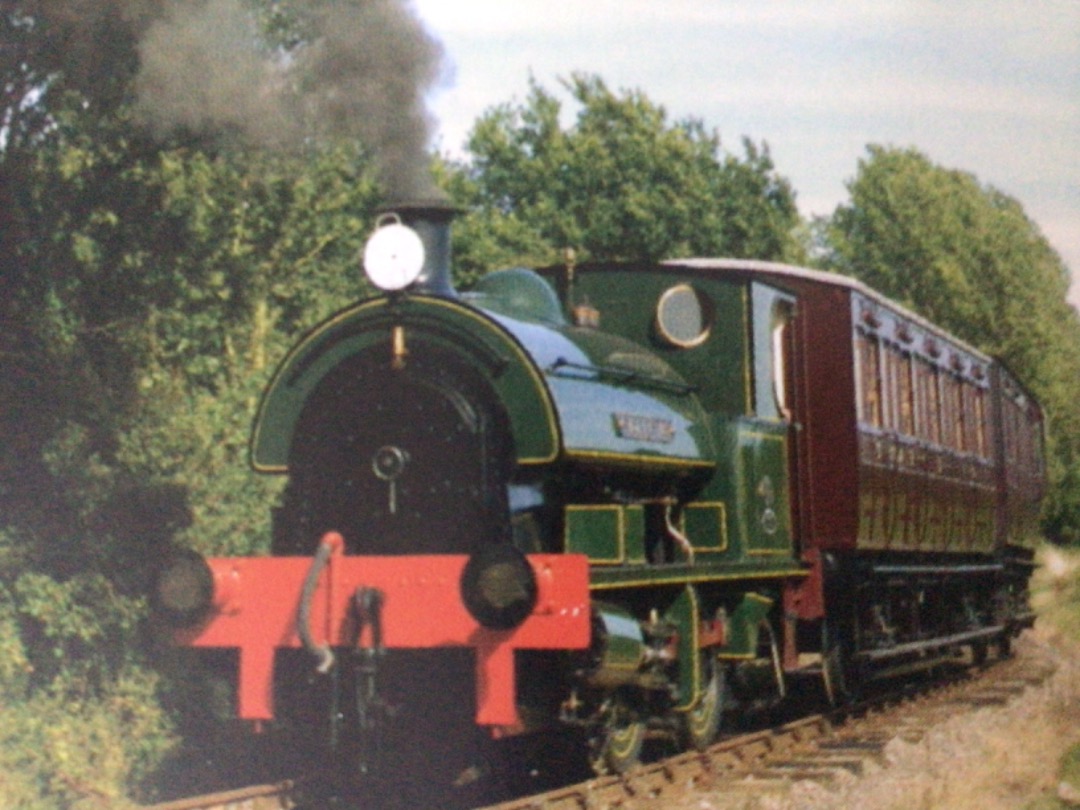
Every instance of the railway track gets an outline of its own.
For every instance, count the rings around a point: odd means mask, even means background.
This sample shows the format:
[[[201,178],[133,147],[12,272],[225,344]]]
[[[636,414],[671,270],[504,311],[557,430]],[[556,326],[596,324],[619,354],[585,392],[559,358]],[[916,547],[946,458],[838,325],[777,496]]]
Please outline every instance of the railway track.
[[[946,683],[874,698],[844,709],[803,718],[778,727],[725,739],[703,752],[690,752],[640,767],[623,776],[599,778],[523,798],[488,806],[485,810],[595,810],[668,807],[670,797],[692,791],[745,796],[787,792],[797,781],[808,780],[827,784],[861,775],[871,764],[884,765],[886,747],[893,738],[915,743],[937,724],[961,713],[988,706],[1004,706],[1027,689],[1045,682],[1056,670],[1049,661],[1024,657],[1005,660],[971,674],[962,675]]]
[[[988,706],[1004,706],[1029,688],[1045,682],[1055,670],[1053,662],[1035,653],[1011,658],[981,669],[962,668],[949,679],[880,696],[835,711],[809,716],[775,727],[723,739],[703,752],[687,752],[639,767],[621,776],[602,777],[487,806],[483,810],[596,810],[665,807],[670,797],[696,791],[747,796],[786,792],[798,781],[809,780],[825,784],[860,776],[869,766],[884,764],[886,744],[895,739],[916,742],[938,723],[967,711]],[[298,782],[286,781],[154,805],[143,810],[286,810],[310,808]]]
[[[144,810],[291,810],[297,806],[297,785],[290,780],[277,783],[253,786],[157,804],[144,808]]]

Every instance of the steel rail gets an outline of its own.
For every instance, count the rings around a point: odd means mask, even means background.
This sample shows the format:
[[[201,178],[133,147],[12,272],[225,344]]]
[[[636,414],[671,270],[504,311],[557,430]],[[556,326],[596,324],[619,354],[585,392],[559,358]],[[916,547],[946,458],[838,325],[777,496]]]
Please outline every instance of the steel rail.
[[[297,806],[296,797],[297,783],[290,780],[277,783],[259,785],[145,806],[139,810],[291,810]]]

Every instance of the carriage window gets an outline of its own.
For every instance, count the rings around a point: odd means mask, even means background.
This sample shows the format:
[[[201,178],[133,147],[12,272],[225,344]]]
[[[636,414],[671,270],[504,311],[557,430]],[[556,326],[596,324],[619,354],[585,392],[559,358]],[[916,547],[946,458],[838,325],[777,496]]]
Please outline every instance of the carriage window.
[[[881,351],[882,363],[882,420],[884,425],[897,432],[911,435],[913,414],[910,357],[904,354],[894,345],[883,342]]]
[[[965,450],[965,423],[961,379],[953,374],[946,374],[943,379],[943,422],[944,442],[946,446],[954,450],[961,451]]]
[[[983,389],[970,383],[964,385],[965,423],[966,432],[965,443],[965,449],[982,457],[986,457],[988,447],[987,436],[987,424],[984,393]]]
[[[915,365],[916,409],[917,432],[919,437],[934,444],[941,444],[940,407],[940,386],[938,367],[925,360],[917,359]]]
[[[901,433],[909,436],[914,435],[915,430],[914,421],[914,400],[912,374],[912,359],[910,354],[893,349],[890,353],[893,369],[893,389],[896,400],[896,417],[895,428]]]
[[[860,332],[857,337],[859,383],[858,387],[859,399],[859,416],[861,422],[877,427],[882,427],[881,377],[880,367],[879,340],[874,336]]]

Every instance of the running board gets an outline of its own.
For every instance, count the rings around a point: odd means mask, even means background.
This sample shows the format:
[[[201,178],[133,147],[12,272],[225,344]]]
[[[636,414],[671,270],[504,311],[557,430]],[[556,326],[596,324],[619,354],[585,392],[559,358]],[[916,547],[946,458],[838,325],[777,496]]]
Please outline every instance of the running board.
[[[855,660],[878,661],[916,653],[920,653],[945,647],[968,643],[1003,635],[1006,631],[1006,626],[995,626],[927,640],[901,644],[887,649],[879,649],[856,652],[852,657]]]
[[[871,566],[872,573],[876,575],[894,576],[898,575],[911,576],[955,576],[960,575],[971,576],[997,574],[1004,572],[1005,566],[999,562],[989,564],[975,564],[959,565],[875,564]]]

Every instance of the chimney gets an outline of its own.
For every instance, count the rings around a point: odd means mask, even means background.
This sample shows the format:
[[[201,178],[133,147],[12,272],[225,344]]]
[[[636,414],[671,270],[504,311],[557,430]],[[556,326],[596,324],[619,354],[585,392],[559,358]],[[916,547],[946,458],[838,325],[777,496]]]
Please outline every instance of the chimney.
[[[416,292],[453,298],[458,297],[451,280],[451,220],[461,211],[445,199],[434,199],[411,200],[388,203],[379,209],[379,213],[393,213],[398,215],[403,223],[415,231],[423,243],[425,255],[423,267],[419,276],[409,289]]]

